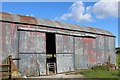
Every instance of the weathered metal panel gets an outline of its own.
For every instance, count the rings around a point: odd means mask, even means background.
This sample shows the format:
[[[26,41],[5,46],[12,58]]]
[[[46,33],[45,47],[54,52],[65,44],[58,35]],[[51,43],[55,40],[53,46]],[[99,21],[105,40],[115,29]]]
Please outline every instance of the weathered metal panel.
[[[97,44],[96,49],[96,56],[97,64],[100,63],[101,63],[101,57],[100,44],[100,39],[99,41],[100,38],[97,34],[96,42],[96,46]]]
[[[56,34],[56,51],[57,65],[57,72],[59,73],[69,71],[73,71],[74,69],[74,56],[73,51],[74,53],[73,48],[73,37],[72,36],[62,35]]]
[[[20,66],[19,64],[20,68],[19,69],[23,77],[24,76],[35,76],[46,75],[46,55],[44,54],[20,54],[20,60],[21,58],[20,62]]]
[[[46,73],[46,40],[45,33],[36,32],[24,31],[19,31],[19,52],[20,58],[19,67],[22,75],[23,74],[29,76],[38,76],[39,74],[41,75],[45,75]]]
[[[87,52],[87,67],[90,68],[94,66],[96,62],[96,57],[95,50],[95,46],[94,42],[95,44],[95,39],[93,38],[86,38],[87,42],[86,41],[87,45],[86,46],[87,50],[86,48]],[[84,44],[85,44],[85,43],[84,42]]]
[[[104,51],[104,37],[100,35],[99,38],[99,44],[100,56],[100,63],[104,64],[105,63],[104,60],[104,54],[105,56]]]
[[[70,71],[74,71],[74,54],[56,54],[57,58],[56,56],[57,60],[57,73],[67,72]]]
[[[97,57],[96,55],[97,60],[97,64],[104,64],[108,62],[109,62],[109,56],[111,58],[110,61],[110,62],[115,64],[116,58],[115,50],[114,39],[113,37],[104,36],[100,35],[98,35],[96,39],[96,46],[97,44],[96,49],[96,53]]]
[[[109,37],[109,53],[108,54],[110,58],[110,63],[115,64],[116,62],[116,58],[115,49],[114,38],[113,37]]]
[[[17,35],[17,25],[15,24],[2,22],[2,59],[3,57],[2,61],[3,60],[10,55],[12,55],[13,58],[17,58],[18,56],[17,52],[18,54],[18,44],[17,40],[18,42]]]
[[[74,52],[73,49],[73,36],[61,35],[57,34],[56,37],[56,53],[73,53]]]
[[[93,45],[93,41],[95,41],[95,39],[93,38],[83,38],[84,50],[84,56],[85,60],[84,58],[85,64],[84,66],[86,69],[91,67],[95,65],[94,64],[96,63],[96,55],[94,51]],[[95,44],[94,43],[94,45],[95,45]]]
[[[75,39],[75,63],[74,61],[75,65],[75,69],[84,69],[84,64],[85,66],[84,59],[84,49],[83,38],[77,37],[73,38]]]
[[[46,44],[45,40],[46,42],[45,37],[45,33],[36,32],[24,31],[19,31],[20,38],[18,39],[20,39],[19,42],[20,40],[19,45],[19,49],[20,53],[45,53],[46,51]]]
[[[96,63],[96,55],[95,50],[96,46],[95,42],[95,38],[91,38],[79,37],[75,37],[75,68],[78,69],[86,69],[91,67],[95,65]]]
[[[106,64],[108,62],[108,58],[109,48],[109,43],[108,45],[109,40],[108,37],[104,36],[104,50],[105,56],[104,54],[105,59],[104,60]]]
[[[64,50],[63,45],[64,47],[63,40],[62,36],[64,35],[56,35],[56,53],[64,53]]]

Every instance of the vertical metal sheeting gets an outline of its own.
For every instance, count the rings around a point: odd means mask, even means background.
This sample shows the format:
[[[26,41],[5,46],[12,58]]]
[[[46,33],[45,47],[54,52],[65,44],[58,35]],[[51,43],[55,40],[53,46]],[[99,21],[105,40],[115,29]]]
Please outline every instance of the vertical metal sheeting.
[[[100,63],[103,64],[104,62],[104,37],[100,35],[99,38],[99,44],[100,56]]]
[[[95,65],[96,64],[96,60],[95,47],[96,49],[95,39],[93,38],[87,38],[83,37],[85,38],[81,37],[75,37],[75,69],[86,69],[91,67]]]
[[[83,38],[77,37],[73,38],[75,39],[75,69],[84,69],[84,64],[85,66],[84,59],[84,49],[83,45],[84,47],[83,42]]]
[[[87,56],[87,68],[90,68],[94,66],[96,62],[96,58],[95,49],[94,50],[95,46],[95,38],[83,38],[87,41],[84,42],[85,45],[87,43],[86,47],[87,53],[86,52]]]
[[[13,59],[14,57],[17,58],[18,57],[18,53],[17,55],[18,51],[18,44],[17,40],[18,42],[17,33],[17,25],[15,24],[10,23],[6,23],[2,22],[2,56],[3,60],[2,58],[4,64],[4,59],[10,55],[12,55]]]
[[[46,75],[46,46],[45,33],[36,32],[24,31],[19,31],[19,37],[20,35],[19,40],[19,51],[20,59],[20,63],[19,67],[22,75],[31,76],[32,76]]]
[[[109,50],[110,62],[113,64],[115,64],[116,60],[116,55],[115,50],[114,46],[115,48],[114,39],[113,37],[109,37]]]
[[[74,62],[73,47],[73,37],[71,36],[64,35],[60,35],[56,34],[56,51],[57,65],[57,73],[65,72],[69,71],[73,71],[74,69]]]

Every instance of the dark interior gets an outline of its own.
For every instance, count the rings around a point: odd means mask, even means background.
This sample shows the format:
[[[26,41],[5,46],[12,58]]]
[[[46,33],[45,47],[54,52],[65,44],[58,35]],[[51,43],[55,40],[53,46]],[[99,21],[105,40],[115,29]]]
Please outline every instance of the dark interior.
[[[56,63],[56,46],[55,42],[56,44],[55,38],[55,34],[51,33],[46,33],[46,59],[47,63],[52,63],[50,64],[55,63]],[[48,70],[53,71],[54,71],[54,68],[51,68]]]

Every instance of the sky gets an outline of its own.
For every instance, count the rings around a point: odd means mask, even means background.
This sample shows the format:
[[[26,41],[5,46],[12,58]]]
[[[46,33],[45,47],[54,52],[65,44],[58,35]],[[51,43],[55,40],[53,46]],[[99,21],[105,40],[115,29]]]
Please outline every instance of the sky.
[[[108,2],[104,2],[104,0],[101,0],[97,2],[84,2],[80,1],[70,2],[2,2],[2,12],[7,12],[15,14],[19,14],[23,15],[36,17],[39,18],[43,18],[53,20],[55,20],[72,24],[77,24],[82,26],[86,26],[96,28],[98,28],[112,32],[116,37],[116,47],[118,47],[118,4],[119,3],[110,1]]]

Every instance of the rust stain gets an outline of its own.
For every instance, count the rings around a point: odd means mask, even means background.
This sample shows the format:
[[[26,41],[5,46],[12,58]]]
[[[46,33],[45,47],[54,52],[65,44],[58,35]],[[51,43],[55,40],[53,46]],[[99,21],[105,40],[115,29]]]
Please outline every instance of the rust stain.
[[[37,24],[37,22],[35,18],[33,17],[32,17],[28,16],[30,17],[26,16],[19,15],[20,19],[21,22],[24,23],[33,24]]]
[[[12,14],[7,13],[3,12],[0,12],[0,15],[2,15],[2,20],[7,21],[13,21]]]

